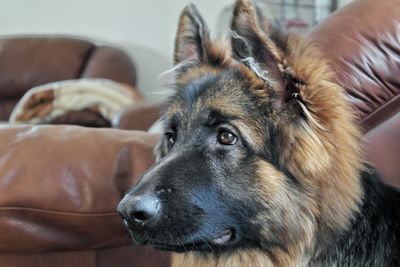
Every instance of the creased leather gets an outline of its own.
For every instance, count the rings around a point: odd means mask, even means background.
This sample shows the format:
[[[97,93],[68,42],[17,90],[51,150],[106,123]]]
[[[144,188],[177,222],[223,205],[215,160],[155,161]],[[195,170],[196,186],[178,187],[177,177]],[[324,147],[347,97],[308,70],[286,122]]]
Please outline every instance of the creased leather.
[[[400,110],[400,98],[395,99],[400,95],[400,0],[357,0],[336,12],[325,20],[309,33],[308,37],[318,46],[330,62],[337,75],[336,79],[346,90],[350,99],[358,112],[361,124],[366,132],[381,123]]]
[[[107,129],[95,129],[71,126],[22,126],[0,129],[0,252],[39,252],[92,249],[126,245],[131,243],[119,217],[115,211],[117,204],[127,190],[153,162],[153,148],[157,136],[142,132]]]

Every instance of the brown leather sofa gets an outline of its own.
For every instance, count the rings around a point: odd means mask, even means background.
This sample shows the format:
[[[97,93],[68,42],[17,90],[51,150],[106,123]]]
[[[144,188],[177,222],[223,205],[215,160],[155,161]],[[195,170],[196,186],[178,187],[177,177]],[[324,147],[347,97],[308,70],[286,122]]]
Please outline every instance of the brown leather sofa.
[[[22,126],[5,128],[0,134],[0,266],[10,267],[19,266],[43,267],[48,266],[113,266],[117,267],[132,266],[169,266],[168,256],[147,248],[134,248],[128,235],[122,226],[121,220],[114,210],[128,187],[136,181],[153,160],[152,148],[157,137],[143,132],[126,131],[113,129],[97,129],[75,126]]]
[[[50,266],[166,266],[169,261],[168,255],[145,248],[134,248],[115,211],[115,206],[124,193],[153,162],[152,150],[157,137],[148,133],[113,129],[94,129],[72,126],[37,126],[29,127],[3,128],[0,132],[0,266],[18,267],[23,266],[39,267]],[[398,0],[358,0],[334,14],[307,35],[326,55],[337,72],[337,81],[344,86],[359,115],[360,122],[365,132],[366,156],[377,168],[387,182],[400,186],[400,115],[399,111],[400,75],[400,27],[400,5]],[[131,114],[141,114],[136,108]]]
[[[52,82],[70,79],[87,78],[105,78],[129,85],[137,94],[136,85],[136,74],[135,65],[127,54],[120,49],[112,46],[97,45],[90,41],[71,37],[37,36],[15,36],[0,39],[0,121],[6,121],[15,105],[27,90],[36,86]],[[106,121],[102,116],[89,110],[70,112],[54,119],[54,124],[73,124],[97,126],[110,126],[110,122]]]

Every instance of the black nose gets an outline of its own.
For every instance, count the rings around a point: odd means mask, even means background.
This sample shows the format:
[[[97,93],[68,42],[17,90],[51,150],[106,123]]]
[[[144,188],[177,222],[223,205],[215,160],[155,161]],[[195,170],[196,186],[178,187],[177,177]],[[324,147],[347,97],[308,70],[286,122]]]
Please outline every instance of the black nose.
[[[149,195],[133,196],[127,195],[119,204],[117,210],[121,215],[124,219],[131,223],[136,224],[142,226],[146,223],[155,222],[159,216],[161,211],[161,206],[160,201],[157,197],[153,195]]]

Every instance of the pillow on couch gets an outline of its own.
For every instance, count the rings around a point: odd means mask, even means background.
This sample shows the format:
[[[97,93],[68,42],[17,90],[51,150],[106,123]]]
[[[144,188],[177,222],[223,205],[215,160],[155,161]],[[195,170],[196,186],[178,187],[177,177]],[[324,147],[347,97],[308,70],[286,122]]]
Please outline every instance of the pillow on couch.
[[[83,126],[108,127],[111,125],[115,115],[134,103],[142,100],[142,96],[133,87],[105,79],[79,79],[51,83],[32,88],[20,100],[13,110],[9,120],[10,124],[74,124]]]

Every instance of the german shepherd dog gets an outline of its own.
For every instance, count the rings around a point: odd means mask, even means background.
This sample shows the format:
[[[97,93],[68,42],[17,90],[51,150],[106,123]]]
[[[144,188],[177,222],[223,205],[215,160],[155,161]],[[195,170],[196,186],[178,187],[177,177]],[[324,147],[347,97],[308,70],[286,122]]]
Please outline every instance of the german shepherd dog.
[[[176,94],[170,99],[163,119],[164,133],[156,149],[157,161],[125,196],[117,208],[135,243],[173,252],[172,266],[190,267],[195,266],[280,266],[284,267],[301,266],[400,266],[400,192],[382,183],[372,168],[363,161],[360,145],[360,133],[356,125],[354,112],[345,98],[343,89],[333,81],[333,74],[320,54],[306,41],[294,34],[283,34],[262,18],[256,7],[248,0],[238,0],[235,4],[231,26],[230,42],[221,43],[212,41],[204,21],[195,7],[191,4],[183,10],[180,18],[174,57]]]

